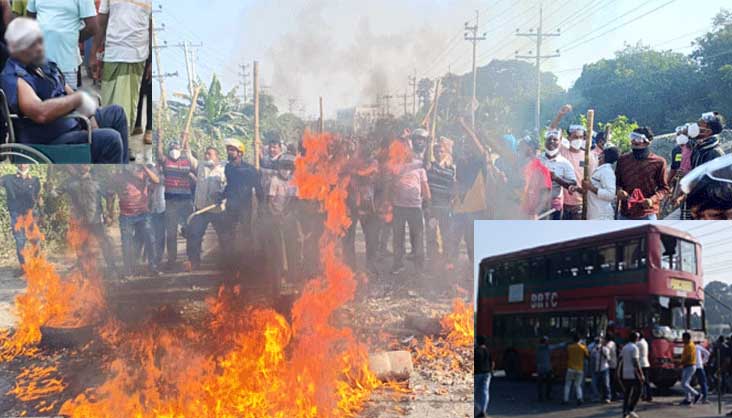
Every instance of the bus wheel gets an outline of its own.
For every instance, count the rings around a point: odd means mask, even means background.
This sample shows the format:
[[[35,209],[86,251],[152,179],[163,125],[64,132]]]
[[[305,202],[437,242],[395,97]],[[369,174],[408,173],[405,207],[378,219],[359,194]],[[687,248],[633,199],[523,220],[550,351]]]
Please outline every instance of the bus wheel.
[[[504,353],[503,362],[505,372],[507,378],[513,380],[517,380],[521,377],[521,373],[519,357],[517,352],[513,351],[508,351]]]

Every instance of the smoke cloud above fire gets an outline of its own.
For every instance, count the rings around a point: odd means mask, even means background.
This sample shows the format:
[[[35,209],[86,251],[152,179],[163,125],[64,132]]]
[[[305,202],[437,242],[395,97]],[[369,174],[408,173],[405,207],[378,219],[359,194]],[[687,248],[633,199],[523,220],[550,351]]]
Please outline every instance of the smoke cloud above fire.
[[[466,10],[485,8],[485,4],[475,1],[460,1],[459,8],[453,2],[439,1],[398,1],[376,0],[364,3],[346,2],[337,0],[291,1],[288,6],[262,12],[269,22],[277,21],[277,15],[282,14],[281,20],[294,23],[281,31],[281,35],[268,45],[266,52],[261,59],[262,76],[283,109],[287,109],[289,99],[296,99],[299,106],[304,106],[307,115],[315,114],[319,95],[324,97],[328,116],[335,116],[336,110],[357,105],[377,104],[377,96],[388,94],[396,96],[405,94],[408,88],[408,78],[416,68],[419,78],[432,68],[436,58],[457,37],[462,38],[461,27],[465,22]],[[455,48],[465,49],[467,56],[461,64],[469,63],[470,44],[460,39]],[[401,98],[393,98],[392,103],[393,109],[401,109],[403,102]],[[260,14],[256,9],[247,13],[249,20]],[[254,23],[255,29],[262,23]]]

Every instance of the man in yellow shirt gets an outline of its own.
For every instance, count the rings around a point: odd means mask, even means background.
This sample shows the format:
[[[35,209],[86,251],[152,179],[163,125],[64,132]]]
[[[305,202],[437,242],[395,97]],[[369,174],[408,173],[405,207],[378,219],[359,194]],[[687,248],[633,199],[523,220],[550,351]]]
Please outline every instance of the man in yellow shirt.
[[[589,353],[587,347],[580,342],[579,335],[575,335],[573,339],[574,342],[567,347],[568,360],[565,380],[563,404],[568,404],[571,386],[574,384],[576,393],[577,404],[581,405],[583,401],[583,394],[582,389],[584,382],[584,360],[589,357]]]
[[[701,397],[700,393],[691,386],[691,381],[696,371],[696,365],[697,361],[696,356],[696,347],[692,340],[689,332],[684,332],[683,337],[684,346],[681,358],[682,368],[683,366],[681,384],[682,382],[682,387],[685,391],[685,398],[681,403],[681,405],[685,405],[696,404]]]

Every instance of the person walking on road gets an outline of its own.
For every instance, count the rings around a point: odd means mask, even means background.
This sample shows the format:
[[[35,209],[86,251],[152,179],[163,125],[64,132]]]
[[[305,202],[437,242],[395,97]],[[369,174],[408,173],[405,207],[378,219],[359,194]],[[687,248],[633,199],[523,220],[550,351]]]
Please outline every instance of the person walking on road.
[[[576,397],[578,406],[583,403],[584,366],[584,361],[589,358],[589,353],[587,347],[581,343],[579,335],[575,334],[573,338],[573,344],[570,344],[567,348],[568,359],[567,362],[567,368],[565,380],[563,404],[567,404],[569,400],[571,386],[575,386]]]
[[[592,385],[594,400],[598,402],[610,403],[610,383],[609,366],[610,352],[606,340],[599,336],[595,342],[593,349],[590,356],[590,364],[592,372]]]
[[[703,403],[708,403],[708,383],[707,376],[705,368],[710,356],[710,352],[706,348],[701,345],[696,345],[696,368],[695,375],[700,386],[702,396],[701,401]]]
[[[487,417],[487,410],[489,402],[489,390],[494,364],[491,354],[487,346],[487,339],[483,336],[477,336],[474,356],[475,360],[474,369],[474,390],[475,394],[474,409],[474,417],[478,418],[483,417]]]
[[[537,384],[538,400],[541,402],[547,400],[551,400],[551,395],[553,375],[551,363],[551,352],[558,349],[563,349],[567,345],[563,343],[550,346],[548,336],[543,336],[536,353],[537,369]]]
[[[649,346],[647,340],[643,336],[642,332],[639,330],[635,332],[637,332],[640,337],[637,345],[639,349],[639,358],[642,370],[645,376],[649,376],[650,371],[649,352]],[[652,402],[652,392],[649,380],[645,379],[643,386],[642,395],[642,399],[647,402]]]
[[[622,349],[617,378],[622,381],[623,392],[624,396],[623,401],[623,418],[637,418],[638,415],[635,410],[641,394],[641,387],[645,379],[640,362],[640,351],[637,344],[639,337],[638,333],[632,332],[629,337],[629,341]]]
[[[684,332],[682,339],[683,339],[684,346],[681,358],[682,368],[683,366],[681,384],[682,382],[682,387],[685,391],[685,399],[679,404],[686,405],[696,404],[701,398],[702,394],[694,389],[691,384],[691,381],[696,371],[697,357],[697,350],[689,332]]]

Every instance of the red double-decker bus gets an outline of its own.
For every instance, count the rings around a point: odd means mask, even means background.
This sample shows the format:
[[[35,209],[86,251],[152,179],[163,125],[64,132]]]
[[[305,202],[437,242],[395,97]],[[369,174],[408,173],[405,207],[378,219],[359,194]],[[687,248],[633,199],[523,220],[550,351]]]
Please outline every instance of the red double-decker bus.
[[[649,342],[651,381],[658,387],[672,387],[680,376],[681,339],[683,331],[689,331],[695,341],[706,344],[701,257],[701,245],[690,234],[671,228],[650,224],[642,226],[486,258],[480,262],[477,328],[478,335],[487,336],[498,368],[504,370],[509,378],[530,377],[536,368],[535,350],[542,336],[548,336],[553,343],[568,342],[575,333],[586,339],[604,334],[609,327],[614,328],[616,341],[621,345],[632,330],[641,330]],[[566,368],[566,350],[558,350],[551,355],[554,373],[562,377]]]

